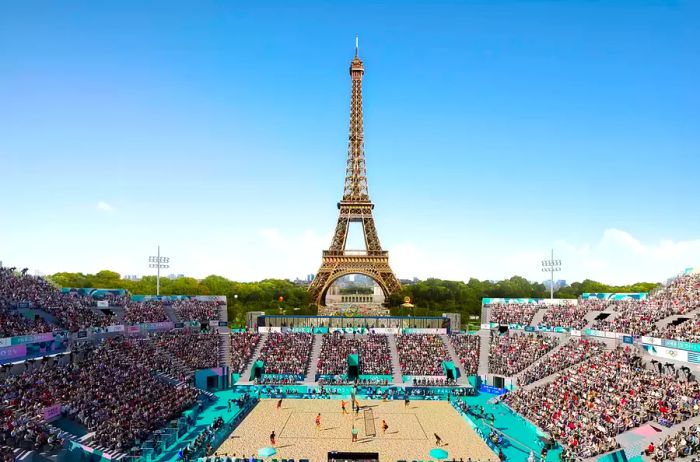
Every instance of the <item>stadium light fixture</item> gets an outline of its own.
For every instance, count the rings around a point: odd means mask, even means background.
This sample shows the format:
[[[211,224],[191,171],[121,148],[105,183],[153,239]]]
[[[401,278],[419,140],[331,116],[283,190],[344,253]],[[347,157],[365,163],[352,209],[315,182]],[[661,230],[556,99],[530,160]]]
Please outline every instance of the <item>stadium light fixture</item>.
[[[169,257],[161,257],[160,252],[160,246],[158,246],[157,256],[149,256],[149,267],[153,268],[157,268],[157,296],[161,295],[160,294],[160,268],[169,268]]]
[[[555,259],[553,248],[551,254],[551,260],[542,260],[542,272],[549,272],[551,276],[550,287],[550,299],[554,300],[553,299],[554,287],[554,273],[562,270],[561,269],[562,263],[560,259]]]

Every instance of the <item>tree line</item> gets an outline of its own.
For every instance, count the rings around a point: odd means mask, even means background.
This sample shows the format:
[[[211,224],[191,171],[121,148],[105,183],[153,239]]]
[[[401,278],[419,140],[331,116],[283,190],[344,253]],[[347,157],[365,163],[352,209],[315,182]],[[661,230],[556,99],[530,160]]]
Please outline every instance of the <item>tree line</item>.
[[[549,298],[549,291],[542,283],[532,282],[518,276],[499,281],[481,281],[472,277],[468,282],[443,280],[434,278],[403,285],[401,292],[388,297],[387,302],[393,315],[438,316],[446,312],[460,313],[465,324],[469,316],[479,316],[482,298]],[[229,320],[235,325],[244,325],[247,311],[263,311],[269,314],[317,314],[317,308],[311,303],[306,287],[281,279],[267,279],[255,282],[237,282],[218,275],[212,275],[200,280],[189,277],[173,279],[161,278],[161,295],[226,295],[228,302]],[[104,270],[94,274],[72,273],[63,272],[52,275],[48,278],[60,287],[125,289],[134,294],[156,294],[156,276],[145,276],[138,280],[125,279],[117,272]],[[587,279],[559,289],[555,292],[555,298],[575,298],[586,292],[649,292],[660,284],[645,282],[621,286],[610,285]],[[414,307],[409,309],[402,308],[405,297],[409,297]]]
[[[549,298],[551,292],[542,283],[529,281],[518,275],[499,281],[479,280],[472,277],[468,282],[458,281],[450,281],[432,278],[402,287],[402,291],[389,297],[388,303],[391,308],[392,314],[401,315],[408,311],[401,307],[406,296],[410,298],[414,308],[410,309],[414,315],[421,316],[437,315],[447,312],[457,312],[463,316],[480,316],[482,298]],[[583,293],[592,292],[649,292],[660,285],[656,283],[637,283],[632,285],[614,286],[587,279],[581,282],[576,282],[555,291],[555,298],[576,298]]]

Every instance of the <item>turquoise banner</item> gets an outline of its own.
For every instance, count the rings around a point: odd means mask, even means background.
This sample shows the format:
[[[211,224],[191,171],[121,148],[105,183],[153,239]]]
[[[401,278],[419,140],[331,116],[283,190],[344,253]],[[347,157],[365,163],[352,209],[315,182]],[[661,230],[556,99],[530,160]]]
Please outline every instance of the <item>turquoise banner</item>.
[[[592,299],[607,300],[619,301],[620,300],[646,300],[648,293],[583,293],[580,297],[584,300]]]
[[[663,347],[678,349],[680,349],[697,353],[700,352],[700,344],[683,341],[671,340],[662,340],[661,342]]]
[[[540,303],[545,299],[539,298],[482,298],[482,304],[507,304],[511,303],[516,304],[536,304]]]
[[[61,291],[63,293],[75,293],[82,296],[87,296],[91,297],[95,299],[101,299],[108,298],[108,296],[122,296],[127,294],[127,291],[124,289],[108,289],[86,288],[62,288]]]

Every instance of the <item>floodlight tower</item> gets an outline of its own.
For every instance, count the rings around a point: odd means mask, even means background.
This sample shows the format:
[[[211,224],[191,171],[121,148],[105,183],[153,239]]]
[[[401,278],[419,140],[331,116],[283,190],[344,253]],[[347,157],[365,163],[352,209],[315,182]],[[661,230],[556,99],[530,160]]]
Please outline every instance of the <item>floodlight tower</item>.
[[[552,248],[551,255],[551,260],[542,260],[542,272],[548,272],[551,274],[550,289],[550,299],[554,300],[553,299],[554,287],[554,273],[560,271],[561,271],[561,260],[558,259],[554,260],[554,253]]]
[[[153,268],[157,268],[157,296],[161,295],[160,294],[160,268],[169,268],[169,257],[161,257],[160,252],[160,247],[158,244],[157,256],[149,256],[149,267]]]

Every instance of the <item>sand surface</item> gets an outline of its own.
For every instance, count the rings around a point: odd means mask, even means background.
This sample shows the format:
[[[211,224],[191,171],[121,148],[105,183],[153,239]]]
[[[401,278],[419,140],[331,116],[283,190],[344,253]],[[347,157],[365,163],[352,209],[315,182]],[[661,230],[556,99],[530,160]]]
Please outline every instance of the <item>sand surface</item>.
[[[258,449],[270,446],[270,434],[274,430],[277,436],[275,458],[308,459],[313,462],[326,462],[328,451],[378,452],[382,462],[395,462],[403,459],[428,461],[430,449],[436,447],[435,432],[441,437],[443,446],[451,458],[476,461],[498,461],[497,457],[449,403],[437,401],[414,401],[406,408],[403,401],[359,401],[363,408],[359,415],[352,413],[350,403],[346,406],[349,414],[342,414],[340,400],[319,400],[285,399],[280,410],[276,408],[277,400],[266,399],[261,401],[216,452],[220,454],[226,453],[240,457],[258,453]],[[351,442],[351,431],[353,423],[358,430],[358,442]],[[322,415],[320,429],[316,429],[315,418],[318,413]],[[382,432],[382,419],[390,426],[386,432]],[[365,414],[365,409],[371,409],[371,414]],[[372,436],[372,421],[376,434]]]

